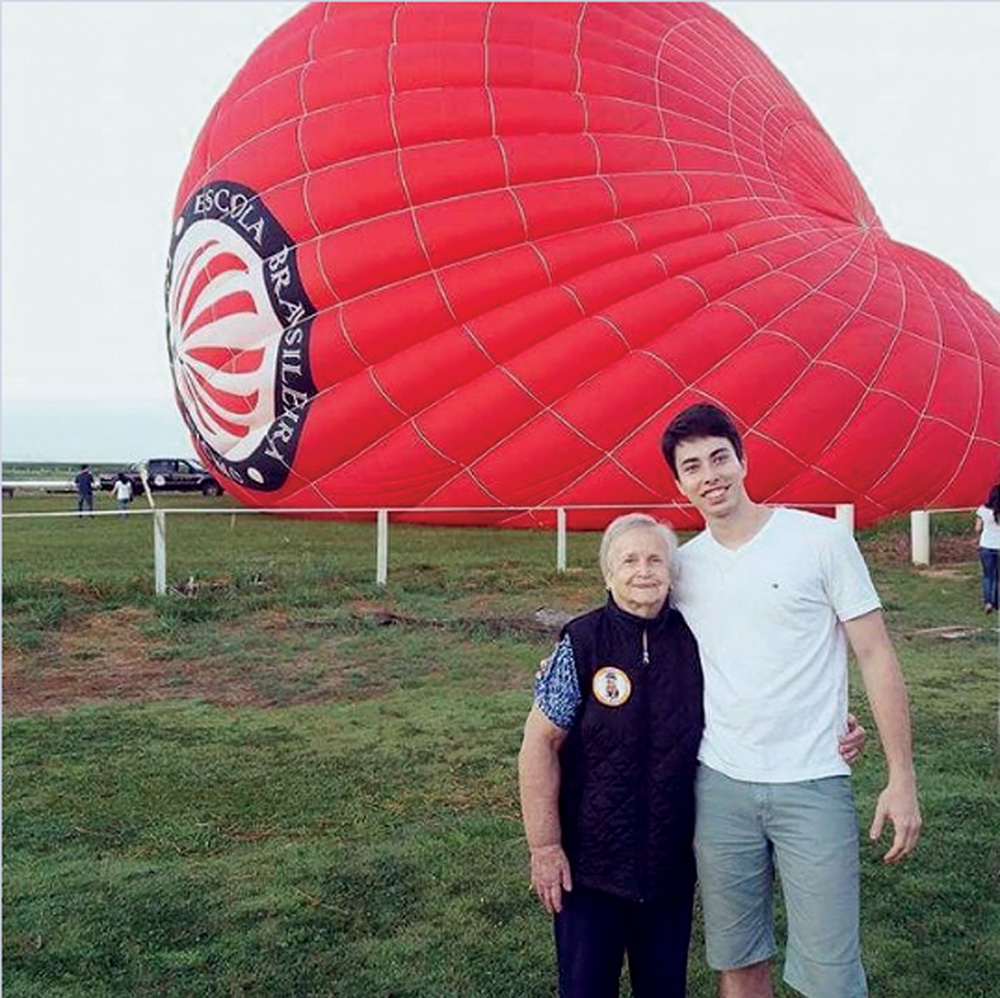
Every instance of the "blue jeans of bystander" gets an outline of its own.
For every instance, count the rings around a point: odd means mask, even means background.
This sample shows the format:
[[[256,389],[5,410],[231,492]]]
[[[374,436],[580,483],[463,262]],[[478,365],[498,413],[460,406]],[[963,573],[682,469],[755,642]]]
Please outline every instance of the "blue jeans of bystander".
[[[998,566],[1000,566],[1000,551],[995,549],[980,547],[978,551],[982,567],[982,598],[984,607],[989,607],[995,610],[998,606]]]

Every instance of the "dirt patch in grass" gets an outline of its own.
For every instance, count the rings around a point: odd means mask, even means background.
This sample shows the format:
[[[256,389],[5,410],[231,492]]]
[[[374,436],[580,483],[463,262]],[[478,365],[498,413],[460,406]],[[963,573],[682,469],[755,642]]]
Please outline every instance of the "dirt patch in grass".
[[[167,643],[144,634],[156,615],[144,608],[127,607],[85,615],[76,625],[49,632],[42,647],[35,649],[5,649],[3,657],[3,711],[9,716],[59,712],[90,704],[130,703],[191,697],[220,705],[236,706],[260,703],[266,700],[248,682],[236,680],[229,671],[207,668],[202,661],[186,661],[171,654]],[[280,626],[278,619],[266,621],[269,627]]]
[[[590,606],[568,610],[560,606],[538,606],[532,609],[509,609],[488,598],[478,598],[472,601],[455,601],[451,607],[452,612],[445,616],[432,616],[412,614],[390,603],[356,600],[347,604],[350,615],[357,620],[370,625],[444,630],[460,633],[474,632],[493,637],[514,636],[530,639],[555,637],[566,622]]]
[[[72,623],[48,630],[39,647],[5,647],[3,659],[3,710],[9,716],[58,713],[83,706],[194,699],[222,707],[273,707],[379,696],[405,682],[434,675],[441,665],[417,655],[410,668],[393,659],[386,660],[378,642],[368,649],[358,631],[341,631],[327,619],[308,619],[277,609],[261,610],[245,621],[219,621],[212,624],[213,641],[190,648],[174,639],[155,636],[156,612],[147,608],[126,607],[83,614]],[[389,603],[360,599],[348,605],[349,616],[360,624],[398,631],[402,640],[411,634],[434,633],[447,643],[448,635],[523,639],[555,636],[560,625],[529,614],[512,616],[478,614],[448,619],[430,619],[406,613]],[[523,681],[516,668],[494,677],[502,689]]]
[[[950,564],[977,562],[977,539],[971,533],[968,537],[942,536],[933,538],[931,548],[931,563]]]
[[[968,536],[955,536],[943,535],[933,537],[931,543],[931,566],[954,565],[977,561],[977,540],[972,534]],[[873,538],[867,541],[865,548],[884,561],[909,564],[911,559],[911,541],[908,534],[894,533]]]
[[[5,648],[3,658],[3,710],[8,715],[57,711],[91,702],[144,699],[165,679],[163,664],[149,661],[147,657],[152,643],[142,633],[142,627],[153,617],[150,611],[127,607],[111,611],[87,615],[77,626],[48,632],[43,647],[27,650]]]
[[[948,580],[963,579],[967,574],[965,568],[951,567],[926,568],[918,569],[917,572],[921,577],[931,579],[944,579]]]

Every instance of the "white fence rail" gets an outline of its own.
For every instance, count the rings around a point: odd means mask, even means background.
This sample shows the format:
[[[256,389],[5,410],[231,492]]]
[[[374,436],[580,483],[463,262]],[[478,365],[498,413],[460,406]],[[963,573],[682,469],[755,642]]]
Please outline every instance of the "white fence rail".
[[[233,509],[167,508],[156,506],[149,509],[133,509],[132,514],[151,514],[153,526],[154,590],[157,595],[165,595],[167,591],[167,515],[209,515],[328,516],[374,516],[376,525],[375,578],[378,587],[387,585],[389,568],[389,532],[390,516],[403,514],[508,513],[554,514],[556,538],[555,564],[558,572],[563,573],[567,570],[567,513],[575,511],[631,511],[635,505],[592,505],[527,507],[414,507],[302,508],[275,510],[244,508]],[[928,511],[913,511],[910,515],[912,564],[924,567],[930,564],[930,512],[941,513],[967,512],[964,508]],[[834,510],[835,519],[853,532],[855,523],[853,504],[810,504],[808,508]],[[3,513],[3,519],[79,517],[78,511]],[[645,504],[643,510],[692,510],[690,504]],[[119,516],[117,509],[84,514],[95,516]]]
[[[157,595],[167,594],[167,515],[224,515],[232,517],[243,515],[293,516],[367,515],[376,517],[375,582],[380,587],[387,585],[389,566],[389,527],[391,514],[521,513],[554,515],[556,538],[555,562],[557,571],[563,574],[567,569],[567,513],[575,511],[600,511],[627,512],[636,508],[634,504],[522,507],[414,507],[302,508],[275,510],[244,508],[235,509],[167,508],[155,505],[148,509],[134,509],[129,512],[141,515],[151,514],[153,526],[153,560],[154,590]],[[849,504],[813,504],[816,509],[834,509],[836,519],[852,531],[854,527],[854,507]],[[5,513],[2,519],[80,517],[78,511]],[[689,513],[692,507],[688,504],[644,504],[642,510],[683,510]],[[117,510],[102,510],[82,515],[101,516],[120,516]]]

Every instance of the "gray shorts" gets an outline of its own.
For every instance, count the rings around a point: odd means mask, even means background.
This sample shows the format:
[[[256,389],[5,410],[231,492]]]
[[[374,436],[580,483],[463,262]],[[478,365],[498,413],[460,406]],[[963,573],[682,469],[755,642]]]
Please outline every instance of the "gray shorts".
[[[768,784],[737,781],[699,764],[695,845],[704,915],[707,961],[716,970],[737,969],[771,959],[775,954],[772,896],[775,870],[781,880],[789,930],[783,979],[809,998],[864,998],[868,994],[859,946],[859,862],[857,817],[849,778],[839,776],[803,782]]]

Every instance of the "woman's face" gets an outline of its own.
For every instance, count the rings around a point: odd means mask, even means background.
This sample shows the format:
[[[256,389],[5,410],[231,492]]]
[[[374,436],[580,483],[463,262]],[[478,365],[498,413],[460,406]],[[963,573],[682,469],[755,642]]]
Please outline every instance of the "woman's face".
[[[646,527],[639,526],[628,530],[617,538],[610,547],[608,555],[608,572],[605,580],[615,602],[621,608],[637,616],[656,617],[665,602],[670,588],[670,569],[666,543],[658,532]]]

